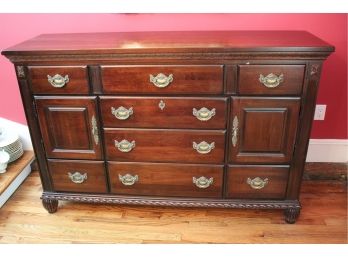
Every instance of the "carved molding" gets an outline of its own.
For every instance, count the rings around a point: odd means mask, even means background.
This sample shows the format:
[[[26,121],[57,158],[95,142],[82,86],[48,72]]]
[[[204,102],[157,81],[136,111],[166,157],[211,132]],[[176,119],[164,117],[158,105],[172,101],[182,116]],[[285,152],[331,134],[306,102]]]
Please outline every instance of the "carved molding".
[[[52,200],[73,201],[77,202],[100,203],[120,204],[141,205],[185,207],[206,207],[225,208],[258,209],[282,209],[295,208],[297,209],[302,208],[297,200],[271,201],[252,201],[228,200],[220,199],[222,200],[202,199],[189,199],[167,198],[133,197],[127,196],[119,197],[121,196],[101,195],[68,194],[58,193],[54,193],[44,192],[41,198],[44,200]]]
[[[25,75],[24,66],[16,66],[17,76],[20,78],[25,78]]]
[[[313,76],[317,76],[319,73],[320,69],[320,65],[318,64],[312,64],[310,70],[310,75]]]

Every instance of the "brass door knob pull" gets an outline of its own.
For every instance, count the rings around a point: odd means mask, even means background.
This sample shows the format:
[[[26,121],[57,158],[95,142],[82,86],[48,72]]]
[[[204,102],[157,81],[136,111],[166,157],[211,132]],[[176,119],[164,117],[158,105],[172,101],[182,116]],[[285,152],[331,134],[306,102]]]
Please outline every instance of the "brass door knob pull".
[[[128,174],[123,175],[119,174],[119,179],[123,185],[128,186],[134,185],[138,180],[138,175],[134,175],[134,176],[130,174],[126,173]]]
[[[94,115],[93,114],[91,121],[91,129],[92,135],[94,139],[95,144],[98,145],[99,141],[99,132],[96,119]]]
[[[61,88],[65,86],[69,81],[69,76],[67,75],[63,76],[59,74],[57,74],[53,76],[47,75],[48,81],[53,87],[57,88]]]
[[[115,141],[115,146],[119,151],[124,152],[126,153],[131,151],[131,150],[135,148],[135,142],[134,140],[130,142],[128,140],[124,139],[123,140],[119,142],[120,141],[115,140],[114,143]]]
[[[207,121],[211,119],[216,113],[216,109],[214,108],[210,110],[205,107],[202,107],[202,108],[198,110],[195,108],[193,108],[193,116],[195,116],[198,120],[203,121]]]
[[[161,73],[157,74],[159,75],[153,76],[152,74],[148,75],[150,76],[150,82],[154,84],[156,87],[160,88],[164,88],[168,86],[173,80],[173,74],[169,74],[167,77],[165,74]]]
[[[267,179],[269,178],[262,179],[259,177],[257,177],[253,179],[249,178],[247,180],[247,184],[249,184],[251,188],[258,190],[263,188],[267,185],[269,180]]]
[[[236,115],[233,120],[232,127],[232,143],[233,147],[236,147],[238,139],[238,131],[239,123],[238,118]]]
[[[69,171],[68,175],[70,179],[73,183],[80,184],[87,180],[87,173],[82,174],[79,172],[77,172],[71,173]]]
[[[259,81],[265,86],[269,88],[274,88],[280,85],[280,83],[284,81],[284,76],[285,75],[281,74],[278,76],[272,73],[271,73],[266,76],[264,76],[261,74],[260,73]]]
[[[211,184],[212,186],[213,181],[213,178],[212,177],[210,178],[209,179],[203,176],[199,177],[200,178],[193,177],[193,183],[199,188],[203,188],[201,189],[208,188]]]
[[[131,107],[128,109],[122,106],[121,106],[116,109],[113,107],[111,107],[111,111],[112,115],[114,115],[117,119],[121,120],[125,120],[129,118],[133,113],[133,108]]]

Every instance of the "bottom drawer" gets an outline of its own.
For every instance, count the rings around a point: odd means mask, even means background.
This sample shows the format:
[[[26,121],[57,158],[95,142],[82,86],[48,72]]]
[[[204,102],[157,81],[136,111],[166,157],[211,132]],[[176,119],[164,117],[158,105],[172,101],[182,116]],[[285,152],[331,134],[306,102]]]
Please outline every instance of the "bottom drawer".
[[[209,197],[220,198],[222,195],[223,165],[205,165],[183,164],[146,163],[112,162],[108,162],[111,192],[117,194],[145,195],[158,196],[174,196],[197,197]]]
[[[53,187],[55,191],[79,192],[100,193],[106,193],[107,189],[104,168],[104,161],[91,161],[69,160],[48,160],[48,166],[51,176],[53,183]]]
[[[274,166],[262,165],[264,166],[245,165],[241,166],[237,165],[231,165],[228,168],[227,179],[226,197],[231,198],[258,199],[281,199],[285,197],[289,170],[289,166]]]

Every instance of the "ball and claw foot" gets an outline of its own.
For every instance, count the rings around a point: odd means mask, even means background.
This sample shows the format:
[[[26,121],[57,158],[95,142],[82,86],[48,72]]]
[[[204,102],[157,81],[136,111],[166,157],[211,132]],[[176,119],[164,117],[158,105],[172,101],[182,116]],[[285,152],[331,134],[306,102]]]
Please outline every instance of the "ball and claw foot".
[[[294,224],[299,216],[300,212],[300,208],[287,208],[289,209],[285,209],[284,212],[285,217],[285,221],[290,224]]]
[[[42,203],[45,209],[50,213],[55,213],[57,211],[58,205],[58,200],[46,199],[42,199]]]

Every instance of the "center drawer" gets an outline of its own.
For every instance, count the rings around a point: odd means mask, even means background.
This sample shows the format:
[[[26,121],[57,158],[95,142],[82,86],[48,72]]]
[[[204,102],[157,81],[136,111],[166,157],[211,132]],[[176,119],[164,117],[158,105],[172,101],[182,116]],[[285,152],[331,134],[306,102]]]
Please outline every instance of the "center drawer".
[[[185,164],[155,163],[149,163],[109,162],[108,164],[110,187],[112,193],[119,194],[162,196],[175,196],[198,197],[213,197],[220,198],[222,194],[223,165],[207,165]]]
[[[101,65],[101,73],[103,89],[103,93],[118,93],[141,94],[165,94],[169,93],[186,94],[198,93],[201,94],[218,94],[223,92],[223,65],[133,65]]]
[[[166,162],[201,163],[220,163],[224,162],[225,134],[225,130],[191,130],[157,129],[135,129],[131,128],[123,129],[116,129],[104,128],[106,154],[107,160],[124,161],[143,161]]]
[[[225,129],[226,123],[227,98],[209,98],[187,97],[183,98],[171,97],[105,97],[101,97],[101,110],[104,127],[116,127],[171,128],[190,128]]]

